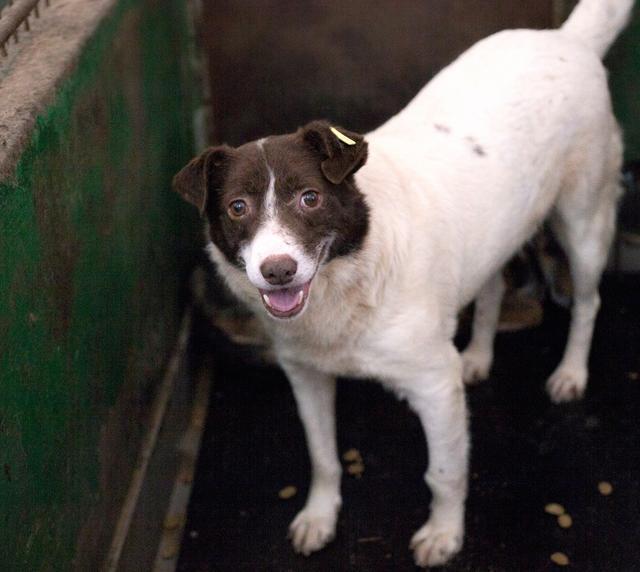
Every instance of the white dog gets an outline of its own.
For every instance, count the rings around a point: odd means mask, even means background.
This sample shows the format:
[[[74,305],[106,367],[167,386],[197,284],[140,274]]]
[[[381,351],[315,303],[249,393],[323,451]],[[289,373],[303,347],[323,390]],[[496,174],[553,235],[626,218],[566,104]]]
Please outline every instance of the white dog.
[[[174,188],[208,217],[208,252],[233,292],[263,320],[279,362],[290,380],[304,427],[312,464],[312,481],[306,505],[289,527],[295,550],[307,554],[320,549],[334,537],[340,503],[341,468],[336,449],[334,405],[336,376],[375,378],[407,400],[422,422],[428,440],[429,466],[425,478],[433,494],[430,519],[410,540],[418,566],[442,564],[462,548],[468,460],[467,417],[463,383],[487,377],[492,361],[492,347],[503,289],[500,269],[547,218],[569,257],[574,285],[574,300],[568,344],[561,362],[546,384],[552,400],[559,402],[579,398],[585,390],[589,349],[599,301],[598,285],[614,230],[622,149],[620,131],[612,112],[602,57],[628,19],[634,0],[582,0],[562,29],[550,31],[504,31],[478,43],[433,79],[404,110],[366,137],[322,122],[313,122],[292,134],[265,138],[234,149],[226,146],[209,148],[176,175]],[[472,340],[461,356],[452,343],[459,310],[476,298]]]

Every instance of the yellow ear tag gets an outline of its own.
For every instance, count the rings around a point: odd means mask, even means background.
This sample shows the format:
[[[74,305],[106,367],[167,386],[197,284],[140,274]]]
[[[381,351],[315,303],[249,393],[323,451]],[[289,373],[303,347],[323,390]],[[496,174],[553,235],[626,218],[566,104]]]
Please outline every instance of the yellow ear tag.
[[[343,134],[339,131],[333,127],[329,128],[333,134],[341,141],[348,145],[353,146],[351,145],[356,145],[356,141],[355,141]]]

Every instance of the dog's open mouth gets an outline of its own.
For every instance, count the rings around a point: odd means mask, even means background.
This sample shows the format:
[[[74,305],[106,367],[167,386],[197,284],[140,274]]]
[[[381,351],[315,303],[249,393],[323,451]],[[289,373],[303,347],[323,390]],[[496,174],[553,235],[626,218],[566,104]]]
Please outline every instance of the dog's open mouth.
[[[282,288],[274,290],[259,290],[265,307],[270,314],[278,318],[289,318],[298,315],[305,307],[309,292],[311,281],[302,285],[294,287]]]

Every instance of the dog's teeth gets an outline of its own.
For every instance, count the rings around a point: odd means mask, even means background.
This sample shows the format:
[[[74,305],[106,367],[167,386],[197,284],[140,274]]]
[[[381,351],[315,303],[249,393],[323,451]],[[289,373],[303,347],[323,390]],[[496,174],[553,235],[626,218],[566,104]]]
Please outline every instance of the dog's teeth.
[[[270,302],[270,300],[267,294],[263,294],[263,300],[265,301],[266,305],[270,307],[272,306]]]
[[[297,304],[301,304],[303,299],[304,293],[304,291],[302,290],[300,290],[298,296],[298,300]]]

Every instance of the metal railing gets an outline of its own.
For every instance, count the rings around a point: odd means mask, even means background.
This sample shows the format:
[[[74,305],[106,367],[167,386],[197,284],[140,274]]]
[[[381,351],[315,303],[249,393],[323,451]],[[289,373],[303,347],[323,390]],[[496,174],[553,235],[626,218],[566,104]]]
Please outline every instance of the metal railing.
[[[0,0],[0,56],[8,56],[7,48],[10,42],[18,43],[22,32],[21,26],[26,33],[30,30],[30,17],[38,18],[40,14],[40,5],[49,6],[51,0]]]

